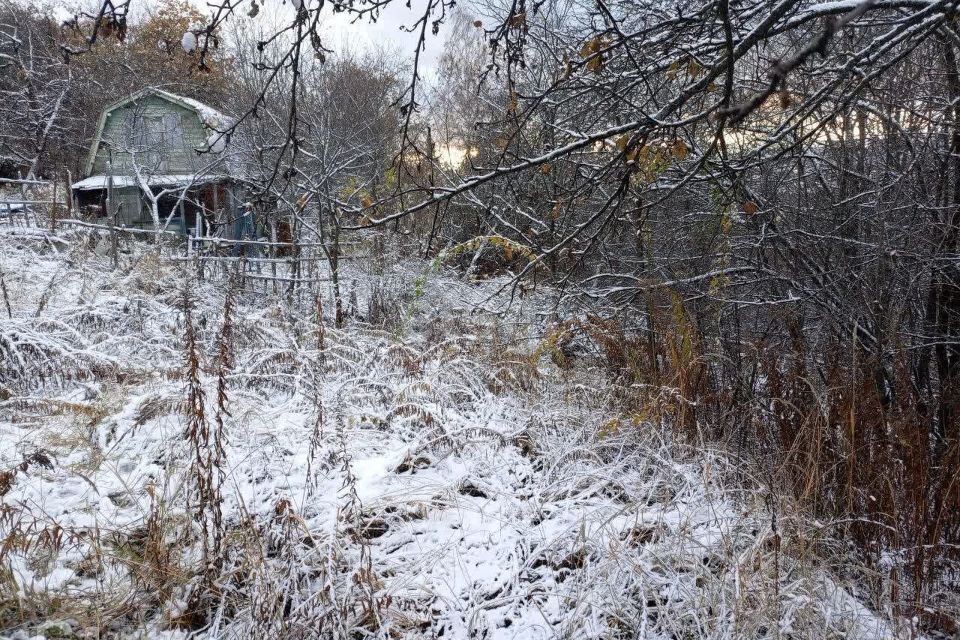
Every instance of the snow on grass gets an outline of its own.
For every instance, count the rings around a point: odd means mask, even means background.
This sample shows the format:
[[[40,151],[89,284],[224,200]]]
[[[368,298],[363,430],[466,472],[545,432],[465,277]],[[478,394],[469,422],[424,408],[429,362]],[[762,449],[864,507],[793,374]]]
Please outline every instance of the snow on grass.
[[[397,638],[565,638],[894,637],[893,628],[853,597],[829,570],[828,541],[814,539],[816,529],[751,480],[744,467],[718,452],[683,447],[661,426],[625,419],[614,429],[609,420],[620,415],[608,380],[587,362],[563,373],[547,362],[532,362],[538,313],[549,306],[546,292],[520,300],[506,319],[468,315],[470,307],[488,298],[503,282],[469,285],[443,273],[429,277],[420,298],[412,294],[425,265],[409,263],[379,270],[357,265],[348,275],[360,314],[374,295],[386,296],[400,313],[389,332],[354,321],[340,331],[327,326],[321,352],[312,302],[242,290],[235,320],[235,362],[228,379],[224,561],[202,622],[191,616],[191,596],[198,592],[198,533],[184,507],[189,484],[189,451],[184,437],[183,320],[177,293],[186,285],[196,292],[195,320],[206,352],[212,355],[223,301],[223,281],[190,279],[190,265],[173,266],[145,246],[135,246],[115,271],[77,235],[65,245],[9,234],[0,236],[0,263],[13,315],[0,323],[0,472],[7,472],[0,518],[0,628],[34,633],[44,621],[61,620],[81,638],[107,633],[176,638],[192,629],[210,638],[375,636]],[[212,417],[216,378],[210,366],[202,376]],[[781,509],[774,529],[771,506]]]

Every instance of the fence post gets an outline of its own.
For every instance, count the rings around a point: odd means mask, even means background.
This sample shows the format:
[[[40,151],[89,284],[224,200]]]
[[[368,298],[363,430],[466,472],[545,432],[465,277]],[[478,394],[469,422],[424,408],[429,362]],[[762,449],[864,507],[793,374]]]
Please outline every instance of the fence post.
[[[118,265],[118,228],[119,212],[122,205],[117,205],[117,206],[113,214],[113,224],[111,230],[111,243],[112,265],[115,269]]]
[[[73,218],[73,208],[72,185],[72,179],[70,170],[66,169],[66,198],[67,218]]]
[[[50,231],[56,231],[57,211],[58,206],[57,197],[58,176],[55,174],[52,182],[52,200],[50,210]]]
[[[107,193],[106,200],[106,213],[108,221],[112,220],[111,229],[111,249],[113,265],[116,268],[117,262],[116,246],[117,248],[116,227],[117,217],[113,207],[113,202],[114,198],[113,187],[112,148],[108,147],[109,154],[108,159]]]
[[[271,244],[269,254],[270,259],[271,257],[271,272],[273,277],[271,280],[271,285],[274,293],[276,293],[276,285],[277,267],[275,259],[278,256],[276,247],[277,239],[277,226],[275,216],[271,216],[270,228],[271,232]]]
[[[20,206],[23,217],[23,224],[24,228],[29,228],[29,220],[28,216],[29,210],[26,203],[27,198],[26,195],[26,183],[21,181],[24,179],[22,173],[18,172],[18,179],[21,180],[20,185],[20,199],[21,201]]]

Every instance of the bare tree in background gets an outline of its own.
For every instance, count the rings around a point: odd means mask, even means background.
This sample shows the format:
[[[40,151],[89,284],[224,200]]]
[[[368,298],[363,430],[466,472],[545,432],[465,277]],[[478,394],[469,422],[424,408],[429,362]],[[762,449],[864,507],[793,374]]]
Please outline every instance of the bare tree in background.
[[[15,174],[18,170],[27,178],[35,178],[46,155],[50,152],[51,140],[61,137],[64,133],[67,107],[65,102],[73,84],[72,69],[61,59],[54,35],[57,27],[50,19],[36,16],[31,7],[5,2],[0,5],[0,114],[5,125],[0,134],[0,173]]]

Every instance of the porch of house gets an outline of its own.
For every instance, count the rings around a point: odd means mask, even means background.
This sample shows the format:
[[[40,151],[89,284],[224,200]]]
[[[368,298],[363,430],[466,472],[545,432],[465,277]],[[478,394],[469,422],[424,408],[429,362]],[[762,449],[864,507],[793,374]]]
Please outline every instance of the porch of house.
[[[154,196],[158,196],[158,209],[161,225],[170,230],[178,230],[184,234],[197,237],[219,237],[227,239],[248,239],[256,237],[256,222],[243,205],[241,184],[231,178],[215,176],[200,178],[193,176],[152,176],[148,184]],[[153,228],[153,220],[150,201],[132,176],[92,176],[72,185],[75,206],[90,217],[107,221],[108,213],[107,201],[111,196],[119,225],[135,228]]]

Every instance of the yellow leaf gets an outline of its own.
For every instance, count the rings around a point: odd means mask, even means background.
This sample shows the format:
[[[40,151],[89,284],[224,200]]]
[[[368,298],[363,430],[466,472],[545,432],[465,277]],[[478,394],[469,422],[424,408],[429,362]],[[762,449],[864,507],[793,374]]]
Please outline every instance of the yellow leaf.
[[[674,158],[678,160],[684,160],[689,154],[689,149],[684,141],[678,138],[672,143],[671,151]]]
[[[587,59],[586,68],[594,73],[598,73],[603,69],[604,63],[603,57],[599,52],[603,50],[607,44],[604,39],[598,36],[587,41],[581,46],[580,54],[582,58]]]
[[[733,221],[730,215],[723,215],[721,218],[720,228],[722,233],[725,235],[729,235],[733,225]]]
[[[635,146],[627,150],[626,156],[627,162],[633,162],[639,159],[643,163],[649,155],[649,149],[647,145],[642,145],[640,146]]]
[[[598,432],[598,436],[605,437],[616,435],[621,429],[622,424],[620,418],[612,418],[604,423],[600,428]]]
[[[361,204],[363,208],[368,208],[373,206],[374,202],[373,198],[368,195],[364,195],[361,199]]]
[[[669,66],[666,75],[668,79],[674,79],[677,75],[681,64],[679,60],[674,60]]]
[[[512,28],[520,28],[526,25],[526,12],[521,12],[510,16],[507,22],[508,26]]]

